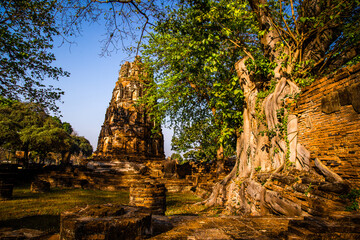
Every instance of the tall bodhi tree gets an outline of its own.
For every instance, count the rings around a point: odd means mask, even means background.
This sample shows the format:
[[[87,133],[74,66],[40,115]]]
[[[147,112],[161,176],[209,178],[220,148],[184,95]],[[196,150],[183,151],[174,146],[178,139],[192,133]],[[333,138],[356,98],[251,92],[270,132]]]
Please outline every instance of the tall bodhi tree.
[[[195,17],[215,27],[206,29],[208,36],[216,36],[223,32],[225,41],[221,43],[229,52],[234,48],[238,54],[235,66],[238,78],[238,91],[242,91],[244,98],[242,117],[242,126],[235,128],[237,138],[236,142],[237,156],[236,164],[231,173],[215,186],[212,194],[204,203],[209,205],[226,203],[230,205],[239,203],[236,193],[236,183],[254,176],[256,169],[267,172],[285,172],[290,168],[296,168],[300,170],[309,170],[309,159],[307,150],[297,142],[297,117],[289,114],[288,105],[300,92],[302,87],[310,84],[316,78],[333,72],[347,65],[359,62],[360,38],[359,30],[360,4],[359,0],[340,0],[324,1],[308,0],[304,1],[286,0],[271,1],[267,0],[239,0],[233,1],[198,0],[186,1],[186,10],[195,13],[197,5],[202,4],[209,6],[207,18]],[[184,94],[190,102],[198,97],[197,91],[192,85],[199,86],[198,91],[207,91],[207,86],[214,84],[215,76],[221,72],[214,68],[211,74],[198,78],[192,73],[200,71],[209,58],[198,58],[198,62],[186,62],[197,58],[190,55],[194,44],[190,39],[198,34],[199,41],[210,41],[203,33],[201,24],[191,36],[191,26],[184,26],[180,20],[175,29],[171,26],[158,22],[154,39],[157,39],[158,34],[168,37],[175,33],[180,35],[181,43],[173,42],[170,37],[157,42],[159,50],[155,58],[159,60],[159,74],[168,74],[161,86],[168,91],[176,90],[171,95],[162,94],[166,101],[177,101],[179,94]],[[198,43],[198,56],[209,54],[209,49]],[[180,105],[182,113],[193,110],[193,105]],[[227,93],[224,82],[220,82],[219,95]],[[180,51],[172,46],[179,47],[182,43],[184,47]],[[214,61],[225,61],[216,55]],[[183,16],[170,16],[170,19],[182,18]],[[174,85],[174,80],[181,80],[179,85]],[[222,102],[217,98],[211,98],[217,103]],[[214,38],[214,44],[220,41]]]
[[[309,155],[306,149],[297,142],[297,116],[289,114],[288,105],[299,93],[302,87],[309,84],[316,78],[330,73],[345,66],[359,61],[360,40],[359,29],[359,1],[313,1],[281,1],[251,0],[249,1],[238,1],[236,7],[229,10],[235,14],[242,14],[245,27],[242,38],[234,39],[235,45],[242,49],[243,53],[236,65],[240,85],[244,93],[245,100],[242,132],[237,142],[237,163],[231,174],[215,187],[212,195],[205,203],[210,204],[221,203],[236,204],[236,184],[233,178],[243,179],[252,177],[257,169],[268,172],[283,172],[290,168],[309,170]],[[251,34],[251,38],[245,37]]]

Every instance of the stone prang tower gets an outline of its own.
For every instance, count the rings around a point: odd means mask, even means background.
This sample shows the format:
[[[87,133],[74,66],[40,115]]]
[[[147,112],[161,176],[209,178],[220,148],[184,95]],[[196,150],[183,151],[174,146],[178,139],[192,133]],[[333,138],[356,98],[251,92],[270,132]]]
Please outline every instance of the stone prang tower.
[[[156,127],[150,117],[145,106],[136,106],[136,101],[143,95],[145,86],[151,79],[143,72],[141,60],[138,55],[132,63],[126,62],[121,67],[118,80],[113,91],[111,100],[106,112],[104,123],[99,136],[97,149],[94,156],[97,161],[108,162],[121,161],[138,162],[142,162],[146,160],[157,159],[165,159],[163,136],[160,129],[155,135],[151,131]]]

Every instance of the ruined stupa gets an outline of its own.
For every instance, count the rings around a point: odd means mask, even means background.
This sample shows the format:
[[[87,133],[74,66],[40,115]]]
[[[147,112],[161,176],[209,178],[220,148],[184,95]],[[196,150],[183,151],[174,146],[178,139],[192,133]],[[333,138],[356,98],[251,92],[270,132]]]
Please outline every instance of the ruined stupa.
[[[163,136],[160,129],[155,135],[152,131],[156,126],[150,117],[145,106],[137,106],[136,102],[144,93],[147,84],[151,79],[143,70],[141,61],[138,55],[133,63],[125,62],[121,67],[119,74],[118,80],[113,91],[111,100],[106,112],[105,119],[99,136],[97,149],[94,154],[96,161],[107,162],[121,161],[134,162],[142,162],[146,160],[157,159],[165,159]]]

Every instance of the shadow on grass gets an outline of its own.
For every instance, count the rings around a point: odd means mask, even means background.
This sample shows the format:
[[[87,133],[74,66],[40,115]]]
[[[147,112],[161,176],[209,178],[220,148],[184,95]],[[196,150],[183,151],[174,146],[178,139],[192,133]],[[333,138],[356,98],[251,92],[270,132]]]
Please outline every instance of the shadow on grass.
[[[199,214],[193,213],[179,213],[170,215],[171,216],[199,216]]]
[[[33,215],[35,216],[30,216],[17,219],[12,219],[1,221],[0,222],[0,226],[3,227],[8,227],[14,229],[27,228],[40,230],[48,232],[59,232],[60,228],[60,216],[58,215]]]
[[[180,201],[174,200],[166,200],[166,206],[169,207],[173,207],[179,205],[180,205],[179,202]]]
[[[15,186],[13,191],[13,195],[12,200],[16,200],[33,199],[37,199],[42,198],[45,196],[49,196],[59,194],[66,194],[66,193],[71,191],[73,189],[60,189],[56,188],[52,189],[48,192],[43,192],[45,193],[39,192],[31,192],[30,190],[30,186]]]
[[[39,199],[45,197],[43,196],[48,196],[53,195],[59,193],[63,193],[66,191],[52,190],[50,192],[42,193],[36,193],[28,191],[24,192],[16,191],[13,192],[13,195],[12,200],[18,200],[35,199]]]
[[[81,190],[82,192],[81,194],[77,193],[71,195],[72,199],[78,201],[76,202],[81,202],[85,204],[100,204],[113,203],[124,204],[128,204],[129,200],[129,192],[111,192],[103,191],[85,190]]]
[[[182,201],[177,199],[173,200],[168,200],[167,198],[166,203],[166,205],[169,207],[183,207],[185,205],[193,205],[198,202],[194,201]]]

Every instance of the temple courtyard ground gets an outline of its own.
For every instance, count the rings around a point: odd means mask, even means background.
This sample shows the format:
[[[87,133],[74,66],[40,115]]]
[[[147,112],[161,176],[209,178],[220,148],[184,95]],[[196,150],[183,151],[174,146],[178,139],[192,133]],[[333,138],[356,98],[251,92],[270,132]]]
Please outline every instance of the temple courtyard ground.
[[[273,216],[259,217],[230,216],[222,215],[223,208],[206,208],[201,205],[193,205],[201,199],[190,193],[167,193],[167,210],[164,216],[156,215],[152,216],[153,235],[145,238],[158,240],[175,239],[197,240],[202,239],[248,239],[360,239],[360,215],[353,212],[338,212],[326,219],[306,216],[294,218]],[[0,239],[4,239],[6,233],[12,232],[14,238],[5,238],[7,239],[32,239],[59,240],[60,214],[77,206],[85,206],[95,204],[113,203],[127,205],[129,198],[128,191],[115,191],[117,192],[79,189],[53,189],[48,193],[32,193],[28,185],[14,188],[13,199],[0,202]],[[33,229],[31,233],[23,230],[16,233],[15,229]],[[28,237],[20,238],[24,231]]]

